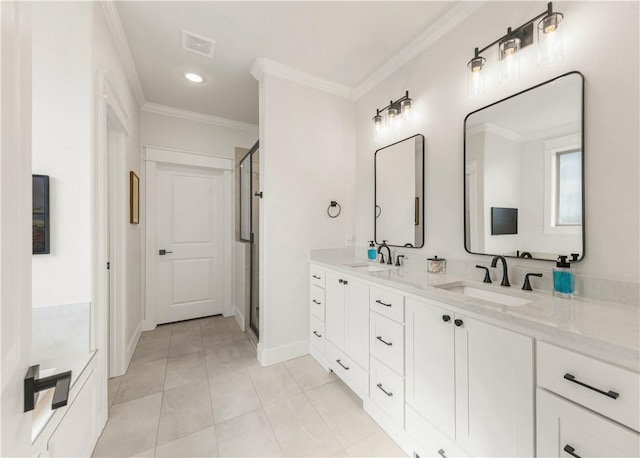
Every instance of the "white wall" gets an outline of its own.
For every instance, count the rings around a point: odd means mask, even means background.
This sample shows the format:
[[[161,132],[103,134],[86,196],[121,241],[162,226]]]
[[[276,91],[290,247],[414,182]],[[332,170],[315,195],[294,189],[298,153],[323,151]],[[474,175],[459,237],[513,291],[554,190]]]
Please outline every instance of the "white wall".
[[[372,154],[382,145],[374,142],[372,117],[377,108],[409,91],[415,102],[415,123],[399,131],[386,144],[420,132],[426,136],[426,241],[421,253],[487,262],[487,258],[468,255],[463,246],[463,120],[467,113],[519,91],[569,71],[579,70],[585,77],[586,254],[586,259],[575,266],[578,273],[603,278],[638,282],[639,222],[638,194],[639,145],[638,136],[639,113],[638,94],[638,2],[554,2],[554,8],[564,13],[564,60],[554,67],[541,68],[537,66],[535,52],[523,53],[523,69],[521,78],[511,89],[500,86],[495,79],[487,84],[487,93],[482,97],[472,101],[466,95],[467,63],[476,47],[492,42],[510,25],[517,25],[541,12],[545,5],[541,3],[505,2],[488,2],[474,14],[378,86],[357,101],[357,137],[356,191],[357,195],[356,238],[359,247],[372,238],[373,177]],[[534,261],[514,260],[512,264],[540,266]]]
[[[106,71],[126,117],[124,121],[128,134],[125,139],[125,150],[123,160],[116,181],[124,187],[125,191],[120,193],[126,214],[120,216],[125,218],[124,231],[121,235],[124,247],[123,272],[118,277],[124,280],[123,288],[125,304],[125,333],[126,347],[135,347],[138,338],[143,317],[143,295],[141,270],[142,266],[141,249],[142,238],[141,225],[129,224],[129,171],[133,171],[141,177],[141,161],[139,144],[140,138],[140,110],[131,88],[105,17],[103,7],[98,3],[94,3],[94,67],[96,72],[101,69]],[[141,220],[143,215],[141,210]]]
[[[346,236],[354,233],[354,160],[355,138],[353,101],[323,92],[268,74],[263,74],[260,80],[260,171],[264,196],[261,202],[260,281],[261,309],[259,357],[262,364],[270,364],[308,353],[309,308],[308,249],[344,246]],[[342,207],[342,214],[336,219],[329,218],[326,212],[331,200],[337,200]],[[373,172],[373,162],[365,166]],[[373,160],[373,149],[369,156]]]
[[[141,116],[141,135],[140,139],[142,145],[150,145],[173,149],[227,157],[234,157],[235,147],[250,148],[258,138],[258,133],[244,130],[217,126],[202,122],[154,113],[142,111]]]
[[[32,271],[33,307],[91,302],[91,171],[91,157],[93,149],[94,96],[94,74],[92,66],[92,5],[88,3],[57,3],[38,2],[33,5],[33,131],[32,165],[34,174],[50,175],[50,255],[33,255]]]

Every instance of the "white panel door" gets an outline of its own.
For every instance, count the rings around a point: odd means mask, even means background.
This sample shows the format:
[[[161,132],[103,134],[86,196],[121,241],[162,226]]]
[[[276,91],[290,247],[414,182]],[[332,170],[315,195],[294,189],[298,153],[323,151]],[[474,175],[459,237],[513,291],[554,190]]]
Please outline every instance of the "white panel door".
[[[432,424],[451,439],[455,439],[455,375],[454,352],[454,314],[446,309],[437,307],[429,303],[406,298],[406,402]]]
[[[369,365],[369,289],[368,285],[350,278],[344,278],[346,286],[345,327],[345,353],[363,368],[368,369]]]
[[[0,216],[0,435],[0,457],[31,456],[31,413],[24,413],[24,377],[28,369],[31,356],[31,287],[32,215],[31,124],[31,5],[27,2],[0,2]]]
[[[157,283],[158,287],[157,324],[195,318],[222,313],[224,308],[224,229],[226,225],[224,207],[224,183],[223,174],[215,170],[180,166],[159,165],[157,171]]]
[[[534,457],[534,380],[533,339],[480,321],[455,314],[455,326],[456,442],[473,456],[494,457]]]
[[[345,288],[343,278],[333,273],[327,272],[326,277],[325,320],[326,326],[325,330],[326,334],[326,339],[336,346],[340,350],[345,351]]]

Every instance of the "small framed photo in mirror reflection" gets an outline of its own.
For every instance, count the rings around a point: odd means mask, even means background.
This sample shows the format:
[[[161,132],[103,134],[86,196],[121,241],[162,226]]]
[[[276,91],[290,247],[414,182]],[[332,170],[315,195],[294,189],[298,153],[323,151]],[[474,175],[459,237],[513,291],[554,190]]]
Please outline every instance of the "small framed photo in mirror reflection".
[[[32,197],[33,206],[32,221],[32,254],[50,254],[50,218],[49,214],[50,210],[49,205],[49,176],[45,175],[32,175],[32,186],[33,190]]]
[[[513,208],[491,207],[491,231],[492,235],[509,235],[518,233],[518,208]]]

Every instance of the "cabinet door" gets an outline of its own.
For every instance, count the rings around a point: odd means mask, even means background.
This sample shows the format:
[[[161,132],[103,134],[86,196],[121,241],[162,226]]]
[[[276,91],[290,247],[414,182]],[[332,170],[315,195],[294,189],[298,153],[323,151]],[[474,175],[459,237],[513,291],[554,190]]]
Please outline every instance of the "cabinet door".
[[[472,455],[489,457],[502,456],[534,456],[534,382],[533,339],[483,322],[456,314],[455,341],[456,381],[456,442]]]
[[[582,457],[638,457],[640,450],[640,436],[636,433],[605,418],[561,398],[542,389],[538,389],[537,432],[537,456],[546,457],[570,458],[570,453]]]
[[[343,283],[343,278],[333,273],[326,272],[325,309],[326,338],[331,342],[339,349],[345,351],[345,287]]]
[[[346,286],[345,321],[346,330],[345,353],[364,369],[368,369],[369,365],[369,286],[361,282],[345,277],[344,279],[348,282]]]
[[[433,425],[450,438],[454,438],[455,430],[454,325],[454,315],[447,310],[428,303],[406,298],[406,351],[405,355],[406,375],[406,402]]]

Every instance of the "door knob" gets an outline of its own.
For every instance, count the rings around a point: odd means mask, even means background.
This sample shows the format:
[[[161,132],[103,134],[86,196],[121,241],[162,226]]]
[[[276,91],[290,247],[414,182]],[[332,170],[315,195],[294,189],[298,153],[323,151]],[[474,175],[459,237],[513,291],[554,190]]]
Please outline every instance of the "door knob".
[[[159,255],[163,256],[167,254],[173,253],[172,251],[168,251],[164,249],[160,249],[159,251]]]

